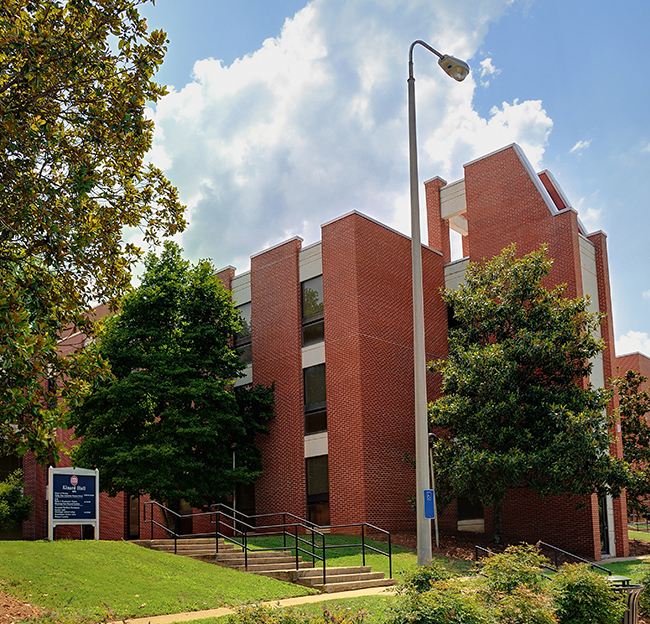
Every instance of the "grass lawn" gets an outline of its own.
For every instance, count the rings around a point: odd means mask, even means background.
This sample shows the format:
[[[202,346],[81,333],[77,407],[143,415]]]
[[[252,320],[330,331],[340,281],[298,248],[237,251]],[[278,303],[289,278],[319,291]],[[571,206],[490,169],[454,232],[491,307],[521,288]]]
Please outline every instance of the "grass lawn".
[[[51,542],[0,541],[0,590],[36,605],[78,618],[100,619],[109,614],[111,619],[173,613],[213,608],[228,605],[286,598],[314,593],[307,588],[192,560],[188,558],[152,551],[125,542],[63,541]]]
[[[633,561],[614,562],[610,563],[602,562],[598,564],[610,570],[616,575],[626,576],[632,579],[632,583],[638,583],[640,580],[650,568],[650,564],[649,564],[642,560],[631,560]]]
[[[359,544],[361,540],[360,536],[333,535],[326,535],[326,561],[328,567],[351,566],[362,566],[362,559],[361,548],[353,544]],[[414,550],[402,546],[392,545],[392,567],[393,577],[399,579],[400,572],[414,570],[417,566],[417,556]],[[389,562],[388,557],[366,551],[366,565],[372,566],[373,572],[384,572],[388,578],[389,572]],[[282,538],[273,536],[249,539],[250,544],[259,548],[268,548],[279,549],[283,544]],[[460,572],[465,572],[474,567],[472,562],[468,561],[434,557]],[[366,543],[375,548],[384,552],[388,552],[388,543],[366,539]],[[311,561],[310,557],[304,553],[300,553],[305,561]],[[322,562],[316,559],[315,566],[322,567]],[[322,555],[322,550],[317,548],[316,555]],[[287,541],[287,546],[291,546],[291,542]],[[295,557],[295,549],[291,551]]]
[[[650,541],[650,533],[646,532],[632,530],[628,530],[628,536],[630,540],[635,539],[642,541]]]

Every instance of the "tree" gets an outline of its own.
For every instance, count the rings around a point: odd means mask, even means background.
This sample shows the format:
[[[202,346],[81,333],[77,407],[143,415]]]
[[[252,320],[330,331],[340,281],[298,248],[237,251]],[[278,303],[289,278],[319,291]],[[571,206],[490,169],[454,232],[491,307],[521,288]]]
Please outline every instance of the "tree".
[[[641,517],[650,518],[650,509],[647,502],[650,497],[650,427],[647,416],[650,411],[650,390],[639,390],[648,378],[633,370],[628,370],[622,377],[618,377],[611,380],[618,393],[619,402],[618,415],[620,419],[623,456],[632,466],[632,480],[627,489],[627,498],[628,510],[635,512]]]
[[[151,79],[164,58],[166,38],[162,31],[149,32],[137,9],[142,0],[3,0],[0,11],[0,328],[0,453],[33,451],[41,462],[59,457],[55,428],[62,423],[66,405],[81,401],[94,376],[107,373],[104,366],[87,355],[63,358],[57,349],[57,339],[68,325],[92,334],[91,302],[115,302],[130,285],[130,269],[142,253],[138,247],[124,240],[125,227],[140,228],[146,243],[182,230],[185,224],[176,191],[157,168],[145,163],[145,155],[152,146],[153,124],[145,115],[146,104],[156,102],[166,91]]]
[[[23,493],[22,470],[19,469],[10,474],[5,480],[0,482],[0,531],[10,531],[20,527],[21,523],[26,520],[31,516],[33,507],[32,501],[33,497]]]
[[[236,484],[248,484],[256,479],[261,469],[259,452],[254,445],[255,433],[268,431],[267,422],[272,416],[273,389],[260,386],[252,389],[233,389],[232,384],[244,367],[232,345],[232,338],[241,327],[229,292],[222,285],[208,260],[192,266],[181,258],[181,250],[174,243],[166,243],[160,257],[151,254],[147,257],[141,285],[123,299],[121,312],[108,320],[95,348],[110,362],[113,378],[107,381],[98,380],[84,403],[72,410],[69,423],[76,427],[75,435],[80,443],[71,451],[75,465],[100,469],[102,489],[112,495],[122,491],[135,495],[144,493],[161,502],[173,503],[182,499],[197,507],[203,507],[229,495]],[[233,444],[237,450],[237,466],[233,470]]]
[[[465,497],[486,507],[494,506],[494,539],[498,544],[502,538],[502,504],[509,488],[531,488],[542,497],[553,494],[584,495],[594,492],[617,494],[626,483],[627,473],[623,460],[609,456],[611,419],[606,412],[611,393],[603,389],[594,389],[586,380],[591,370],[590,360],[603,350],[603,342],[595,337],[601,316],[590,311],[588,298],[566,299],[563,285],[549,290],[542,283],[552,269],[545,247],[518,260],[514,244],[487,263],[468,263],[464,284],[443,294],[444,301],[452,307],[459,326],[449,331],[449,358],[435,363],[432,368],[442,373],[443,396],[430,405],[430,423],[442,433],[435,445],[436,479],[444,503],[454,497]]]

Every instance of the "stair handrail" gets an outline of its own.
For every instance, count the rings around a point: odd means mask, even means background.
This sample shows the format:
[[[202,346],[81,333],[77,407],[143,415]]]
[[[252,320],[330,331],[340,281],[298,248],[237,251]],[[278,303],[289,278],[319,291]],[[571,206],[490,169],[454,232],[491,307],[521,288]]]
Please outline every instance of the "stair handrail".
[[[612,571],[602,566],[583,558],[540,540],[538,544],[550,549],[554,551],[555,559],[555,569],[558,570],[558,559],[557,557],[558,553],[568,556],[580,562],[589,564],[593,568],[606,573],[608,576],[612,575]]]
[[[296,558],[296,569],[299,569],[299,553],[311,557],[313,562],[317,560],[322,561],[323,569],[323,586],[326,582],[327,548],[340,548],[361,547],[363,567],[366,562],[366,549],[389,558],[389,578],[392,578],[392,544],[390,532],[366,522],[322,526],[288,512],[249,515],[221,503],[211,505],[210,511],[187,514],[181,514],[155,501],[144,502],[143,521],[151,525],[151,538],[153,542],[154,526],[158,526],[168,535],[174,538],[174,554],[178,553],[178,520],[183,519],[210,516],[210,522],[216,524],[214,532],[183,534],[188,538],[210,536],[215,536],[215,551],[218,556],[220,538],[236,545],[243,549],[245,569],[248,568],[248,551],[294,550]],[[325,531],[344,528],[361,528],[361,544],[326,544]],[[269,536],[272,535],[283,535],[283,547],[252,548],[248,541],[251,536]],[[387,535],[388,553],[366,543],[366,529],[368,529]],[[163,515],[167,514],[174,519],[174,530],[155,520],[154,509],[159,509]],[[259,519],[282,516],[283,523],[258,526],[252,522]],[[310,540],[301,537],[299,531],[303,531],[310,534]],[[223,532],[222,527],[232,531],[232,536]],[[287,537],[291,537],[294,544],[287,546]],[[316,537],[320,537],[321,545],[316,547]],[[147,508],[152,515],[147,519]],[[312,546],[310,551],[302,545]],[[288,517],[296,522],[286,522]],[[317,554],[317,550],[321,551],[322,555]],[[241,541],[236,540],[239,534]]]
[[[559,570],[558,561],[558,552],[580,562],[585,563],[598,570],[604,572],[608,575],[612,575],[612,571],[605,567],[597,564],[574,554],[540,540],[536,545],[539,546],[541,545],[554,551],[555,566],[543,565],[542,567],[555,571]],[[479,561],[479,551],[483,551],[489,557],[495,554],[492,550],[475,544],[475,561]]]
[[[223,503],[217,503],[210,506],[213,508],[226,509],[231,512],[236,516],[238,514],[246,518],[250,521],[260,518],[266,518],[276,516],[282,516],[286,525],[286,517],[290,517],[302,525],[306,525],[316,532],[320,534],[325,530],[348,528],[361,527],[361,535],[362,539],[360,544],[349,544],[339,545],[331,544],[323,546],[323,563],[325,559],[325,548],[340,548],[361,547],[362,553],[362,560],[363,566],[365,566],[366,554],[366,549],[370,550],[378,554],[388,557],[389,565],[389,578],[392,578],[392,544],[390,532],[369,523],[354,523],[335,525],[319,525],[313,522],[295,515],[289,512],[280,512],[251,515],[246,514],[230,507]],[[387,535],[388,552],[383,551],[365,543],[365,533],[366,527],[370,529],[383,534]],[[286,539],[283,546],[286,548]],[[286,526],[293,526],[291,523]],[[266,527],[257,527],[261,529]],[[325,544],[324,538],[322,543]]]
[[[217,525],[216,534],[224,539],[241,547],[244,552],[244,567],[248,569],[248,551],[264,552],[262,551],[295,550],[295,563],[297,571],[299,568],[300,553],[311,557],[313,562],[318,560],[323,562],[323,585],[326,581],[325,534],[311,527],[300,522],[258,526],[244,522],[235,515],[226,514],[223,510],[215,511],[216,517],[215,521]],[[284,545],[266,548],[252,548],[248,543],[251,532],[256,536],[265,536],[282,535]],[[311,551],[303,548],[302,544],[309,544],[310,542],[299,535],[300,528],[311,533]],[[321,537],[322,544],[321,548],[323,556],[317,554],[314,539],[315,534]],[[233,532],[233,537],[228,536],[220,530],[222,524]],[[294,539],[294,545],[286,546],[286,535],[291,535]],[[227,519],[234,521],[231,526],[222,520],[223,515]],[[236,536],[238,532],[242,536],[241,541],[237,541]],[[267,517],[279,514],[266,514]],[[230,511],[236,510],[224,506]],[[241,512],[237,512],[237,514],[247,516]],[[290,533],[289,529],[293,529],[293,534]],[[237,524],[245,529],[238,528]]]
[[[177,532],[179,519],[184,519],[202,516],[212,516],[215,514],[211,511],[205,512],[201,512],[190,514],[181,514],[155,501],[146,501],[143,506],[143,522],[151,525],[151,540],[153,540],[154,526],[158,526],[166,533],[174,538],[174,554],[177,554],[177,539],[182,536]],[[160,509],[162,513],[170,513],[174,520],[174,530],[159,522],[154,519],[154,508]],[[213,532],[204,532],[184,535],[182,537],[205,537],[212,536]],[[147,507],[151,508],[151,517],[147,520]]]

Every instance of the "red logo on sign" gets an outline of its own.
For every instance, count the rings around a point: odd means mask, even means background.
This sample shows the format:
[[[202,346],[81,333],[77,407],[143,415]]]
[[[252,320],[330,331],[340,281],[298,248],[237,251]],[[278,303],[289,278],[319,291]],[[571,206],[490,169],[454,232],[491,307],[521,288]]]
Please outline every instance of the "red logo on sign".
[[[78,483],[78,477],[73,475],[70,480],[71,484],[74,486],[76,486]]]

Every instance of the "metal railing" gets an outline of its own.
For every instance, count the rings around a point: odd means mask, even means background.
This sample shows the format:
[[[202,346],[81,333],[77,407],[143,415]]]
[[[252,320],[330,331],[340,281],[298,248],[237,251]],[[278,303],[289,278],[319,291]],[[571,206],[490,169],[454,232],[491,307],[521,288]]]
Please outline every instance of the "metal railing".
[[[363,567],[366,563],[366,551],[389,557],[389,578],[392,578],[392,547],[391,536],[388,531],[367,523],[357,523],[322,526],[288,512],[252,515],[250,516],[220,503],[211,506],[211,511],[188,514],[181,514],[153,501],[144,503],[143,522],[151,524],[151,539],[154,540],[154,527],[160,527],[169,538],[174,538],[174,553],[177,554],[178,538],[215,537],[215,552],[218,556],[220,538],[241,548],[244,554],[244,568],[248,569],[249,552],[282,551],[295,551],[295,569],[299,569],[301,555],[311,558],[313,564],[320,560],[323,567],[323,584],[326,584],[327,551],[331,549],[361,547]],[[210,522],[216,526],[214,531],[179,535],[178,525],[181,520],[198,517],[210,517]],[[359,528],[361,543],[333,544],[326,544],[326,532],[333,530]],[[367,543],[367,532],[375,532],[386,536],[388,548],[386,552]],[[282,536],[282,546],[260,547],[250,543],[252,538]],[[167,518],[166,522],[161,523],[154,518],[154,510],[158,508],[162,516]],[[268,521],[271,519],[278,519],[276,523],[258,524],[260,520]],[[150,512],[148,518],[147,511],[148,507]]]
[[[588,564],[593,568],[605,573],[608,575],[612,575],[612,571],[606,568],[574,554],[542,541],[537,542],[538,549],[545,548],[551,550],[554,556],[554,566],[550,566],[544,565],[543,567],[556,572],[559,568],[559,555],[565,558],[569,558],[574,561]],[[483,552],[489,557],[495,554],[492,550],[476,545],[475,546],[475,561],[479,561],[479,552]]]

